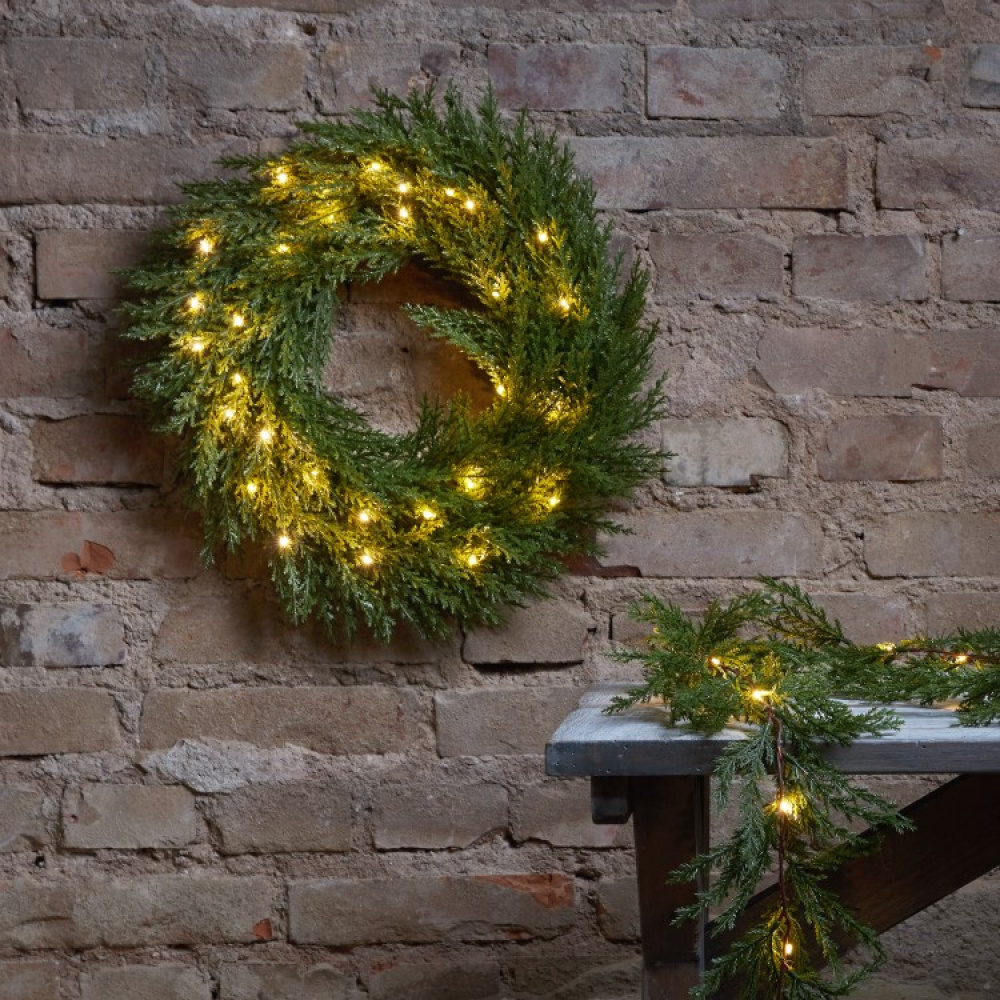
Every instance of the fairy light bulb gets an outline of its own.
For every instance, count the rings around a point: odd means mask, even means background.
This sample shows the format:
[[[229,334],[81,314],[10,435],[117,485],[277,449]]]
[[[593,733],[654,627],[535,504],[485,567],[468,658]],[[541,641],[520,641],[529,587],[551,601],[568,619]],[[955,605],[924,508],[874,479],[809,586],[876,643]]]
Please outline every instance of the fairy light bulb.
[[[468,555],[466,561],[467,565],[471,568],[476,567],[480,561],[479,556],[473,553]]]
[[[492,298],[496,300],[500,299],[501,293],[499,289],[495,288],[491,291]]]
[[[472,491],[478,487],[478,480],[472,476],[465,476],[463,482],[465,489]]]
[[[958,665],[962,665],[967,664],[969,660],[969,656],[966,654],[959,654],[954,657],[954,663]]]
[[[564,296],[559,298],[557,303],[560,309],[564,313],[569,313],[571,306],[571,301],[566,297]]]
[[[190,344],[190,350],[196,354],[201,354],[205,349],[205,344],[203,340],[199,339],[195,339]]]
[[[249,495],[253,496],[257,494],[259,488],[257,483],[251,480],[246,485],[246,490]]]
[[[373,173],[377,173],[381,172],[384,168],[383,164],[378,161],[371,161],[367,166],[367,170]]]
[[[398,210],[398,215],[400,219],[405,220],[410,217],[410,212],[406,206],[401,206]]]
[[[507,391],[506,387],[502,384],[498,384],[496,387],[496,394],[501,397],[505,397],[507,395]]]
[[[537,232],[536,237],[538,243],[542,244],[546,244],[549,240],[549,235],[546,230],[542,229]]]
[[[276,251],[280,254],[286,254],[290,253],[291,247],[286,243],[279,243],[276,247]]]
[[[788,796],[782,796],[777,800],[776,807],[779,812],[783,815],[791,818],[795,816],[797,811],[795,800]]]
[[[223,415],[226,420],[232,420],[236,416],[236,412],[234,408],[230,407],[226,407],[223,411]]]
[[[241,385],[243,381],[243,376],[239,373],[234,373],[231,378],[231,382],[233,386],[237,386]]]
[[[204,301],[199,295],[195,294],[188,298],[187,303],[188,308],[192,313],[197,313],[203,310],[204,306]]]
[[[436,519],[437,515],[435,511],[430,508],[425,507],[421,510],[421,514],[422,518],[426,521],[432,521]]]
[[[786,941],[783,948],[784,957],[789,958],[793,955],[795,950],[794,945],[791,941]]]
[[[287,534],[283,534],[278,537],[277,542],[279,549],[286,550],[292,546],[292,539]]]
[[[283,186],[288,184],[290,180],[290,176],[287,170],[279,169],[275,174],[274,178],[276,183]]]
[[[202,237],[198,243],[198,250],[202,255],[207,256],[211,254],[215,249],[215,245],[213,240],[207,237]]]
[[[443,190],[446,197],[452,198],[456,196],[456,189],[452,187],[447,187]]]
[[[475,211],[477,207],[477,203],[471,198],[467,198],[464,203],[464,207],[467,211],[471,212]]]
[[[231,318],[231,323],[234,328],[244,328],[247,319],[241,314],[236,313]]]
[[[751,698],[755,701],[763,703],[768,700],[772,693],[769,689],[756,688],[751,691]]]
[[[367,551],[362,553],[359,560],[362,565],[366,567],[371,567],[374,563],[374,557]]]
[[[367,524],[371,522],[372,518],[370,512],[366,510],[362,510],[358,515],[358,520],[363,524]]]
[[[401,194],[407,194],[411,189],[411,185],[405,181],[398,184],[397,189]]]
[[[560,504],[561,500],[560,496],[556,494],[553,494],[548,497],[547,501],[549,508],[554,508]]]
[[[268,444],[272,442],[273,438],[273,432],[270,428],[264,427],[259,432],[259,440],[264,444]]]
[[[708,661],[711,666],[716,668],[722,666],[722,659],[717,656],[712,656]]]

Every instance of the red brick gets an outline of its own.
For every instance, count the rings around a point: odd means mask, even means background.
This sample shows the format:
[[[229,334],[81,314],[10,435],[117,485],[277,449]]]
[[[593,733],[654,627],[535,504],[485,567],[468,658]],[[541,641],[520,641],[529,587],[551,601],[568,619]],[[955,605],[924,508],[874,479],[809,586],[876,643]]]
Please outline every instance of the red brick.
[[[35,424],[31,434],[34,451],[34,478],[40,482],[55,484],[86,484],[159,485],[163,479],[164,452],[163,439],[148,432],[138,416],[84,415],[56,421],[40,421]]]
[[[149,45],[143,42],[105,39],[46,38],[11,38],[4,44],[18,102],[26,110],[136,109],[143,107],[145,96],[145,65]]]
[[[216,162],[221,156],[248,153],[249,147],[245,140],[235,139],[228,142],[208,141],[194,147],[170,145],[163,141],[17,133],[0,133],[0,205],[44,203],[95,203],[124,204],[177,202],[181,197],[177,184],[206,178],[220,173]]]
[[[59,980],[57,963],[48,961],[0,961],[0,1000],[55,1000],[59,995]]]
[[[995,329],[942,331],[929,335],[897,330],[834,330],[819,328],[771,328],[765,332],[758,346],[757,370],[773,390],[786,395],[820,389],[835,395],[912,397],[914,387],[948,390],[967,397],[1000,396],[1000,370],[995,361],[1000,335]]]
[[[565,874],[499,874],[476,876],[411,877],[367,880],[329,879],[290,883],[289,890],[290,939],[295,943],[339,946],[389,942],[428,943],[438,941],[503,941],[554,936],[570,928],[575,920],[573,881]]]
[[[960,209],[979,208],[993,210],[1000,199],[1000,143],[974,138],[954,138],[950,139],[922,139],[893,141],[879,147],[877,162],[877,195],[880,207],[888,209],[910,209],[919,208]]]
[[[140,727],[142,747],[149,749],[167,748],[181,740],[208,740],[241,741],[264,747],[279,747],[288,742],[327,754],[361,754],[403,752],[421,744],[422,709],[417,694],[402,688],[366,685],[347,687],[259,687],[217,690],[162,689],[149,692],[144,701]]]
[[[653,118],[773,118],[781,113],[785,70],[783,61],[762,49],[732,47],[715,49],[671,46],[649,46],[647,50],[647,112]]]
[[[597,207],[639,210],[670,208],[846,208],[848,200],[846,148],[839,139],[806,139],[782,137],[712,138],[654,138],[618,136],[570,140],[580,169],[593,177],[597,190]]]
[[[181,578],[195,576],[201,572],[199,535],[191,520],[166,511],[122,511],[111,513],[92,513],[40,511],[36,512],[0,512],[0,543],[7,555],[0,563],[0,579],[82,577],[92,573],[128,579]]]
[[[851,236],[826,235],[801,237],[795,241],[793,249],[793,291],[797,297],[881,302],[897,300],[920,300],[928,297],[925,244],[922,238],[910,235],[870,236]]]
[[[36,235],[36,258],[37,294],[40,299],[106,299],[118,297],[122,291],[122,280],[114,271],[139,263],[149,243],[149,234],[145,232],[98,230],[41,230]]]
[[[943,13],[941,0],[690,0],[692,11],[696,16],[714,19],[730,18],[744,20],[825,20],[842,23],[857,20],[936,18]]]
[[[51,690],[21,690],[0,692],[0,756],[37,756],[68,753],[87,753],[120,749],[121,735],[114,701],[110,693],[89,689],[55,689]]]
[[[803,68],[803,91],[806,110],[810,114],[840,116],[870,116],[894,112],[912,115],[928,114],[939,102],[926,78],[940,57],[940,51],[930,46],[880,46],[836,47],[809,50]]]
[[[959,628],[972,629],[995,628],[1000,620],[1000,592],[974,592],[964,591],[928,595],[925,604],[926,621],[925,628],[930,635],[941,635],[948,634]]]
[[[781,576],[817,576],[822,570],[823,534],[818,520],[805,515],[765,510],[713,510],[681,513],[673,512],[645,512],[628,517],[624,522],[633,534],[609,536],[603,540],[607,553],[602,559],[603,564],[636,566],[644,577],[699,577],[748,578],[762,575]]]
[[[374,43],[336,41],[327,46],[322,55],[319,95],[321,111],[345,114],[356,107],[367,108],[372,105],[371,87],[375,86],[403,97],[411,87],[424,85],[427,80],[447,73],[452,59],[457,58],[457,48],[449,45],[422,45],[414,41],[400,42],[381,41]]]
[[[971,427],[968,433],[966,457],[970,473],[994,479],[1000,478],[1000,423],[994,422]]]
[[[224,41],[171,47],[167,53],[167,70],[171,77],[172,89],[183,98],[190,95],[192,102],[206,107],[239,110],[253,108],[279,111],[303,107],[305,99],[304,88],[307,53],[296,44],[260,42],[240,44],[229,35]]]
[[[590,633],[596,626],[594,620],[578,603],[565,601],[544,601],[525,608],[512,609],[504,625],[495,629],[477,628],[466,635],[462,652],[464,661],[478,666],[514,664],[555,665],[579,662],[583,659],[585,645]]]
[[[887,515],[873,520],[865,529],[865,558],[870,573],[876,577],[925,577],[946,576],[969,577],[995,577],[1000,560],[1000,514],[971,512],[907,512]]]
[[[821,478],[834,481],[853,480],[882,480],[904,482],[941,478],[943,471],[943,433],[940,417],[892,415],[888,416],[850,418],[834,422],[827,429],[823,449],[818,456],[818,467]]]
[[[656,273],[656,294],[663,298],[678,296],[706,298],[776,298],[783,293],[784,277],[784,248],[772,238],[746,233],[716,234],[689,236],[660,233],[652,233],[649,239],[649,250]]]
[[[973,48],[966,84],[966,89],[963,103],[967,106],[989,108],[1000,108],[1000,45],[981,45]]]
[[[0,327],[0,357],[4,358],[0,370],[0,398],[9,398],[42,396],[55,399],[100,395],[104,391],[106,376],[106,354],[103,337],[77,329],[63,329],[32,325],[15,329]]]
[[[752,485],[758,478],[787,476],[788,454],[788,435],[782,424],[770,419],[740,417],[729,419],[674,419],[661,421],[662,451],[673,453],[662,475],[664,482],[684,486],[718,486],[727,487]]]
[[[529,754],[541,753],[547,740],[569,712],[577,707],[581,693],[579,687],[533,687],[529,690],[499,688],[441,692],[435,696],[435,711],[439,753],[442,757]]]
[[[957,239],[945,239],[942,249],[942,291],[945,298],[960,301],[1000,301],[1000,237],[983,232],[960,235]]]
[[[624,103],[624,66],[629,50],[619,45],[538,44],[524,47],[500,43],[488,46],[488,72],[499,102],[504,106],[545,110],[592,110],[603,111],[622,110]]]

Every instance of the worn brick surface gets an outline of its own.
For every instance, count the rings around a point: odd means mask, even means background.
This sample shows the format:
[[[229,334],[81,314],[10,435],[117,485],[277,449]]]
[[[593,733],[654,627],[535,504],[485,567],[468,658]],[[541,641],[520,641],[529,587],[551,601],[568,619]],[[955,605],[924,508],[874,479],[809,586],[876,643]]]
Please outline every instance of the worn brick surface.
[[[122,293],[123,281],[114,271],[139,263],[149,244],[149,235],[147,231],[42,229],[36,235],[36,268],[37,296],[42,299],[114,299]]]
[[[987,108],[1000,108],[1000,45],[981,45],[973,48],[967,75],[964,102],[967,106]]]
[[[381,781],[375,794],[373,806],[374,844],[380,850],[407,849],[434,849],[466,847],[491,832],[505,833],[508,825],[508,794],[503,786],[472,776],[456,776],[451,773],[404,774],[388,775]]]
[[[821,478],[829,480],[887,480],[904,482],[940,478],[943,471],[943,428],[938,417],[893,415],[881,417],[859,417],[836,421],[827,427],[823,448],[818,455],[818,468]]]
[[[488,68],[490,79],[499,101],[508,107],[556,110],[619,110],[623,107],[624,89],[624,63],[628,49],[617,45],[539,44],[524,47],[499,43],[490,45],[488,51]]]
[[[960,591],[928,595],[925,602],[925,629],[929,634],[940,635],[949,633],[960,627],[968,629],[995,628],[1000,618],[1000,591],[979,592],[969,591]]]
[[[696,16],[715,19],[768,20],[825,20],[834,21],[849,20],[904,19],[936,18],[943,12],[941,0],[691,0],[691,7]]]
[[[141,108],[145,101],[146,81],[145,64],[152,54],[145,42],[107,39],[51,38],[12,38],[4,44],[18,102],[23,108],[32,110],[127,109]]]
[[[916,577],[952,576],[967,577],[994,577],[1000,556],[1000,515],[993,513],[903,512],[872,519],[865,532],[865,557],[869,571],[876,577],[909,576]]]
[[[50,690],[12,690],[0,692],[0,756],[35,756],[51,754],[92,752],[117,749],[121,739],[114,701],[110,693],[88,689],[54,689]]]
[[[48,845],[52,840],[44,813],[45,797],[39,786],[23,783],[0,783],[0,853],[12,853],[35,850]]]
[[[954,239],[945,239],[942,249],[942,291],[945,298],[961,301],[1000,301],[1000,238],[985,232],[964,234]]]
[[[1000,478],[1000,423],[994,422],[975,426],[969,429],[966,456],[970,473],[995,479]]]
[[[206,943],[251,943],[261,940],[261,921],[276,920],[271,880],[261,877],[161,875],[114,879],[57,880],[22,877],[0,884],[6,904],[0,915],[0,945],[25,950],[49,948],[140,947],[155,945],[192,945]]]
[[[180,786],[156,786],[86,783],[67,791],[62,807],[62,839],[66,846],[79,849],[117,848],[135,849],[182,847],[196,839],[197,825],[193,794]]]
[[[894,112],[917,115],[933,108],[936,99],[926,77],[940,59],[940,50],[927,46],[865,46],[833,47],[809,50],[803,68],[803,91],[806,110],[813,114],[839,116],[869,116]]]
[[[304,851],[338,852],[351,849],[351,794],[348,784],[329,781],[319,783],[290,783],[279,785],[250,786],[216,798],[208,809],[212,823],[219,833],[224,854],[256,854]]]
[[[34,477],[41,482],[59,484],[80,484],[157,485],[163,480],[164,453],[162,439],[153,436],[139,416],[97,415],[83,415],[62,420],[37,422],[31,433],[34,452]]]
[[[541,753],[546,742],[567,713],[577,707],[582,691],[574,687],[535,687],[529,690],[501,688],[442,692],[435,696],[435,711],[439,754],[443,757],[500,755]]]
[[[825,236],[803,237],[795,241],[793,252],[793,293],[799,297],[882,302],[896,299],[919,300],[929,295],[925,246],[921,238],[909,235],[856,237],[831,235]]]
[[[838,396],[912,396],[915,386],[952,391],[970,397],[1000,395],[1000,371],[994,361],[1000,332],[993,330],[937,330],[928,335],[901,330],[864,329],[767,328],[758,344],[757,370],[775,392],[794,394],[817,388]]]
[[[7,557],[0,564],[0,579],[32,578],[51,579],[66,575],[79,578],[91,574],[130,579],[193,577],[201,571],[200,546],[196,525],[191,518],[164,511],[122,511],[110,513],[26,512],[0,512],[0,541],[7,551]]]
[[[372,975],[368,983],[368,993],[372,1000],[397,1000],[402,997],[412,1000],[500,1000],[502,989],[499,968],[496,963],[483,959],[468,959],[460,961],[398,964]]]
[[[608,566],[624,565],[637,567],[644,577],[709,577],[740,578],[764,575],[813,577],[822,570],[823,535],[820,523],[809,515],[757,510],[740,511],[720,510],[709,512],[668,513],[650,512],[629,517],[625,522],[634,534],[610,536],[604,539],[605,555],[601,562]]]
[[[123,619],[116,607],[79,602],[71,604],[24,604],[0,608],[0,663],[18,666],[75,667],[115,665],[125,663],[126,654]]]
[[[956,138],[899,140],[879,145],[877,165],[877,194],[881,207],[892,209],[933,208],[948,209],[967,207],[993,209],[1000,198],[1000,145],[981,138]]]
[[[581,170],[593,177],[597,188],[597,205],[601,208],[644,210],[667,208],[842,208],[847,206],[846,149],[839,140],[774,137],[730,138],[672,138],[604,137],[574,139],[571,144]]]
[[[0,352],[5,362],[0,368],[0,397],[11,398],[42,395],[57,398],[96,395],[104,391],[106,365],[99,339],[80,329],[67,329],[24,325],[17,328],[0,327]]]
[[[780,243],[765,236],[743,233],[684,236],[655,232],[649,238],[649,252],[656,271],[656,294],[664,298],[678,296],[712,298],[775,298],[783,292],[784,249]]]
[[[640,936],[639,923],[639,913],[636,880],[634,876],[605,879],[599,885],[597,895],[597,909],[598,921],[602,934],[611,941],[629,941],[638,940]]]
[[[267,8],[271,10],[321,14],[338,14],[355,13],[361,10],[369,10],[384,6],[389,0],[193,0],[202,6],[217,6],[233,8]]]
[[[671,485],[728,487],[749,485],[760,477],[786,477],[788,461],[788,436],[784,427],[777,421],[759,418],[707,418],[686,420],[670,419],[661,421],[662,449],[672,454],[663,473],[663,480]]]
[[[362,994],[358,991],[355,976],[326,965],[300,967],[285,963],[248,962],[223,965],[221,971],[221,992],[218,1000],[361,1000]]]
[[[874,644],[885,641],[894,641],[914,633],[907,600],[903,597],[884,594],[846,593],[819,593],[812,596],[831,618],[839,620],[848,638],[855,642]]]
[[[261,42],[244,45],[227,40],[214,44],[189,44],[171,46],[167,56],[167,68],[173,88],[184,98],[191,97],[194,102],[209,108],[287,110],[302,107],[304,100],[304,83],[307,58],[305,50],[293,44]]]
[[[496,629],[480,628],[467,633],[463,645],[463,658],[468,662],[477,665],[525,664],[541,665],[574,663],[583,660],[585,644],[589,633],[595,626],[594,620],[579,604],[566,601],[544,601],[526,607],[513,609],[504,625]]]
[[[426,943],[437,941],[487,941],[551,937],[568,929],[575,920],[573,882],[567,875],[500,874],[479,876],[413,877],[363,880],[329,879],[290,883],[289,890],[290,940],[300,944],[344,945],[393,942]]]
[[[627,846],[631,841],[631,827],[627,825],[596,825],[591,820],[590,786],[588,781],[551,780],[527,786],[516,796],[512,806],[512,834],[516,841],[542,841],[557,847],[604,847]]]
[[[164,141],[48,134],[0,133],[0,205],[43,203],[87,203],[130,204],[175,202],[180,198],[177,184],[216,175],[220,169],[214,164],[221,156],[249,152],[244,140],[212,141],[195,146],[173,145]],[[46,169],[38,169],[37,163],[46,163]]]
[[[331,754],[385,753],[410,749],[419,742],[422,711],[417,696],[408,690],[384,686],[326,687],[299,686],[292,688],[261,687],[202,691],[160,689],[152,691],[144,700],[140,729],[142,745],[151,749],[168,747],[183,739],[239,740],[262,746],[281,746],[288,743]]]
[[[0,247],[0,300],[9,296],[13,287],[14,268],[9,257],[2,247]]]
[[[57,1000],[59,993],[59,982],[58,967],[54,961],[5,961],[0,963],[0,1000]]]
[[[647,110],[651,117],[684,118],[773,118],[780,114],[785,70],[782,60],[762,49],[736,48],[711,49],[674,46],[649,46],[647,50]]]
[[[134,965],[82,973],[80,977],[81,1000],[212,1000],[213,993],[210,979],[201,971],[184,965],[160,965],[142,966]]]

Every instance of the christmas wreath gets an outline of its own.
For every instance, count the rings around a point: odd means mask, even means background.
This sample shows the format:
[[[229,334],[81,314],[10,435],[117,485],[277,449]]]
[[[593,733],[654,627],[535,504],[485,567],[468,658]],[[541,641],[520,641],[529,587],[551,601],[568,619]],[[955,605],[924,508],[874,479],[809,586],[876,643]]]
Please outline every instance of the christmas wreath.
[[[654,329],[643,323],[645,275],[608,257],[609,229],[597,221],[592,184],[575,175],[571,153],[521,118],[506,127],[489,95],[474,111],[449,90],[440,109],[432,93],[400,99],[378,92],[375,109],[346,121],[306,124],[306,137],[278,156],[225,161],[239,177],[188,185],[152,260],[130,274],[140,299],[129,307],[131,337],[155,342],[156,353],[138,372],[136,392],[154,406],[159,430],[181,437],[180,467],[205,522],[206,554],[256,541],[268,549],[277,594],[295,620],[313,615],[348,635],[363,621],[383,641],[404,621],[433,636],[458,623],[497,623],[505,605],[537,591],[559,571],[559,557],[595,552],[597,529],[616,530],[601,512],[656,471],[657,456],[634,438],[659,412],[660,388],[647,386]],[[408,306],[405,311],[429,335],[450,342],[476,364],[496,388],[492,405],[478,413],[463,396],[441,405],[424,404],[414,431],[394,436],[372,428],[364,416],[322,388],[340,288],[380,280],[411,260],[460,285],[470,302],[461,307]]]

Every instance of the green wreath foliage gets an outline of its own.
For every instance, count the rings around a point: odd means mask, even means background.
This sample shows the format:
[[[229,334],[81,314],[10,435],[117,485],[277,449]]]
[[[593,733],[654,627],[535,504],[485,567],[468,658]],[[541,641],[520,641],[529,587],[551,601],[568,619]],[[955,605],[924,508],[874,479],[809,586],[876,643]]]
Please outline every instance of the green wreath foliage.
[[[345,121],[306,124],[305,137],[279,156],[225,161],[243,176],[188,185],[152,261],[130,273],[141,298],[129,308],[131,337],[153,342],[157,354],[139,371],[135,392],[153,405],[159,430],[181,437],[180,466],[205,525],[206,555],[254,542],[268,550],[274,583],[283,605],[296,621],[311,614],[348,636],[363,622],[383,641],[404,621],[426,635],[440,635],[453,624],[498,623],[506,605],[540,591],[565,556],[596,552],[596,532],[616,530],[601,512],[656,472],[659,457],[635,438],[660,412],[660,387],[648,385],[654,328],[642,320],[647,279],[636,267],[623,276],[621,258],[609,259],[609,228],[597,221],[592,184],[575,173],[571,153],[521,118],[507,127],[490,95],[472,111],[450,89],[440,110],[433,93],[401,99],[377,92],[375,108]],[[409,305],[405,311],[427,334],[455,345],[483,371],[497,391],[491,407],[475,413],[467,397],[423,406],[416,429],[400,436],[379,432],[362,415],[322,387],[342,287],[382,279],[412,260],[462,287],[470,303],[457,309]]]
[[[884,958],[878,938],[827,886],[826,877],[845,860],[878,845],[871,832],[908,830],[911,824],[893,804],[829,762],[823,748],[888,733],[902,724],[894,702],[955,703],[958,724],[984,726],[1000,720],[1000,628],[965,630],[872,645],[854,644],[805,592],[793,584],[764,577],[761,588],[709,606],[700,621],[651,595],[632,608],[635,617],[654,626],[647,643],[619,657],[642,665],[643,681],[611,705],[611,711],[662,698],[668,725],[688,725],[702,733],[718,733],[735,719],[741,722],[747,738],[730,742],[715,764],[715,799],[720,808],[735,798],[739,818],[733,833],[674,873],[675,880],[701,883],[696,903],[678,913],[677,922],[697,917],[704,906],[718,909],[713,931],[736,936],[690,993],[694,1000],[708,1000],[721,992],[749,1000],[827,1000],[848,995]],[[735,934],[758,886],[769,879],[777,886],[773,904],[754,924]],[[841,957],[846,944],[859,944],[866,960],[848,970]]]

